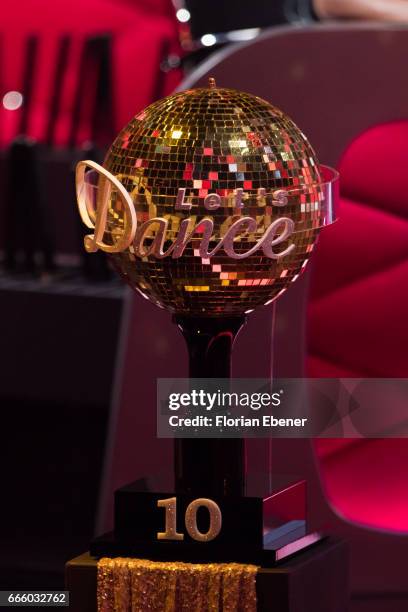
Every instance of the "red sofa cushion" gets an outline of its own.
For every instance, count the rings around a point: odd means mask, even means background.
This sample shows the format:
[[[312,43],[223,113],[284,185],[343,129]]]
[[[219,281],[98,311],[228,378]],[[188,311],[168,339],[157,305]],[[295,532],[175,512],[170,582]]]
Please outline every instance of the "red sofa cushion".
[[[314,257],[308,317],[308,375],[312,377],[404,377],[408,375],[408,327],[406,320],[408,304],[408,201],[405,182],[408,165],[408,122],[400,121],[374,127],[361,135],[348,147],[340,163],[341,198],[338,222],[323,232]],[[368,526],[408,533],[408,488],[405,483],[408,466],[408,439],[382,440],[315,440],[315,446],[328,499],[337,512],[349,520]]]

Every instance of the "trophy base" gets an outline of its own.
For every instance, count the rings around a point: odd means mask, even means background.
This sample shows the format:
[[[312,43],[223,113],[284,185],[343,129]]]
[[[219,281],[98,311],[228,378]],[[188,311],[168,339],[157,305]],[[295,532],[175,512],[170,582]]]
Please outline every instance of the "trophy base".
[[[274,609],[283,612],[298,612],[302,610],[317,612],[342,612],[348,609],[348,581],[349,577],[348,548],[344,541],[329,537],[318,545],[295,556],[276,567],[259,569],[256,578],[257,604],[257,612],[269,612]],[[97,588],[97,560],[87,553],[68,562],[66,566],[66,587],[70,592],[70,612],[97,612],[96,592]]]
[[[162,487],[158,478],[142,479],[115,491],[114,531],[98,537],[91,542],[90,555],[97,557],[129,556],[157,560],[174,560],[190,562],[234,562],[252,563],[265,567],[270,567],[319,542],[324,537],[318,532],[308,533],[306,522],[306,481],[274,477],[272,484],[262,475],[250,477],[251,484],[244,496],[220,496],[201,490],[199,495],[190,491],[171,491],[170,487]],[[214,537],[201,537],[211,531],[211,511],[215,508],[219,528]],[[189,528],[192,507],[194,519],[194,533]]]

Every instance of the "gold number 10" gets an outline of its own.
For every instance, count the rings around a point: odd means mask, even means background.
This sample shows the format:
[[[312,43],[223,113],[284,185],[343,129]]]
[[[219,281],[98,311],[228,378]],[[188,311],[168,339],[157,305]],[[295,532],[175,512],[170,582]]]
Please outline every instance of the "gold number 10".
[[[219,506],[212,500],[205,498],[198,498],[191,502],[188,506],[185,513],[185,526],[187,531],[191,538],[199,542],[207,542],[216,538],[220,532],[222,524],[222,515]],[[176,520],[176,507],[177,501],[176,497],[156,501],[159,508],[165,508],[165,531],[157,533],[157,540],[184,540],[184,533],[177,533]],[[204,533],[199,530],[197,524],[197,512],[200,507],[206,507],[209,513],[210,522],[208,531]]]

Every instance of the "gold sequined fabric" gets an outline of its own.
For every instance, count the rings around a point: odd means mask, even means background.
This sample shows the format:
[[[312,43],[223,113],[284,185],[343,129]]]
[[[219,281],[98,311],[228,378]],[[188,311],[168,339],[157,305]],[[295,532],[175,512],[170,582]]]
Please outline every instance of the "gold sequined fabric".
[[[156,102],[134,117],[118,136],[107,154],[104,165],[125,187],[133,199],[138,227],[156,217],[167,220],[166,247],[175,240],[183,220],[189,217],[198,229],[180,257],[158,258],[151,254],[140,257],[132,245],[122,252],[109,255],[115,266],[129,285],[158,305],[178,314],[212,316],[241,314],[274,299],[289,287],[306,265],[323,222],[324,206],[322,199],[320,166],[314,152],[306,137],[287,115],[264,100],[250,94],[228,89],[213,87],[180,92]],[[271,223],[283,216],[291,219],[296,226],[290,241],[295,245],[289,255],[279,259],[270,259],[260,249],[243,259],[232,259],[221,249],[210,258],[200,257],[200,220],[211,217],[214,225],[210,251],[219,243],[241,214],[257,221],[257,230],[235,238],[234,249],[237,254],[248,252],[261,238]],[[115,232],[120,234],[126,221],[119,201],[113,201],[109,209],[104,240],[115,242]],[[285,190],[288,194],[287,205],[280,207],[271,205],[270,199],[258,196],[260,188],[270,195],[276,190]],[[210,211],[205,208],[204,201],[209,194],[217,194],[222,200],[221,207]],[[180,189],[185,189],[185,199],[192,207],[188,212],[177,210],[176,201]],[[241,189],[243,208],[237,213],[234,195]],[[153,242],[157,228],[150,227],[145,243]],[[283,251],[288,241],[277,249]]]
[[[98,612],[144,612],[148,611],[163,612],[256,612],[256,566],[232,563],[226,564],[191,564],[179,562],[157,562],[128,558],[103,558],[98,561],[97,576],[97,598]]]

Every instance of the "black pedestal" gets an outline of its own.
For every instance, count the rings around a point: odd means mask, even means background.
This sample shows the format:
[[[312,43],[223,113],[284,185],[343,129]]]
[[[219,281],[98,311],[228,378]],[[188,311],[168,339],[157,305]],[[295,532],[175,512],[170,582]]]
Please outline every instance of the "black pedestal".
[[[177,560],[189,562],[243,562],[266,566],[271,566],[304,548],[313,545],[321,539],[321,534],[307,533],[306,518],[306,482],[287,478],[275,478],[273,484],[265,483],[262,477],[250,477],[245,495],[215,495],[206,489],[201,489],[200,497],[188,491],[175,493],[161,486],[157,479],[143,479],[117,490],[115,496],[114,531],[97,538],[91,543],[90,552],[97,557],[107,556],[111,557],[120,556],[141,557],[156,560]],[[211,515],[208,505],[215,507],[219,518],[219,529],[216,536],[207,540],[200,537],[210,529]],[[166,527],[167,512],[162,502],[170,503],[174,509],[173,525],[176,537],[162,537]],[[199,533],[197,538],[188,527],[188,509],[193,510],[194,521]]]

